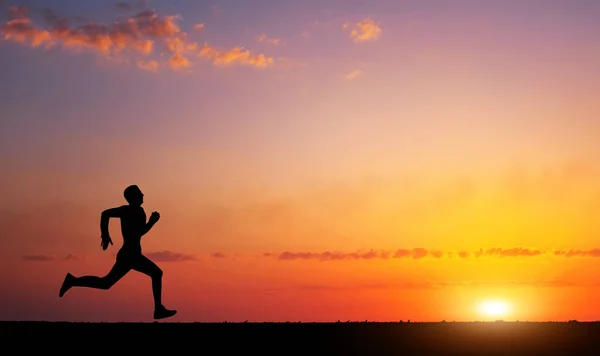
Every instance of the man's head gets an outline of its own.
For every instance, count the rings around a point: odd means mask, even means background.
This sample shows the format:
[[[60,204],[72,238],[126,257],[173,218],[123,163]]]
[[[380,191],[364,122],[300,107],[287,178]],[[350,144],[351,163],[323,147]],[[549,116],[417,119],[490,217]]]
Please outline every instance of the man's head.
[[[130,205],[134,205],[141,206],[143,202],[143,194],[137,185],[129,185],[124,191],[124,196],[126,200]]]

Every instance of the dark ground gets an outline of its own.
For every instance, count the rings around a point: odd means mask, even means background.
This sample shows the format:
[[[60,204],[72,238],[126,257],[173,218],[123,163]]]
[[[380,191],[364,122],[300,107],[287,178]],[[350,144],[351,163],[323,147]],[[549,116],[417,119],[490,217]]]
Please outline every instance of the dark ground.
[[[11,348],[21,354],[40,351],[64,354],[102,353],[121,354],[147,352],[157,353],[201,355],[250,354],[294,355],[299,354],[347,354],[380,355],[386,354],[421,355],[447,354],[462,355],[536,355],[541,354],[600,355],[600,322],[555,322],[535,323],[531,322],[415,323],[377,323],[373,322],[325,323],[73,323],[47,322],[0,322],[0,340],[3,350]]]

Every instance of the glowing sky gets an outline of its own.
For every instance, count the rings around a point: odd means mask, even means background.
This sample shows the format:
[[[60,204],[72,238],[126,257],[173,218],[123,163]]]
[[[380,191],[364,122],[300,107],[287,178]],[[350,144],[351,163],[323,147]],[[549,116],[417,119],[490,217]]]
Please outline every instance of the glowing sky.
[[[180,310],[174,321],[490,320],[599,320],[600,194],[600,41],[600,1],[555,1],[351,0],[157,1],[133,2],[0,0],[2,19],[0,26],[0,286],[0,320],[150,321],[153,313],[149,278],[132,272],[109,291],[74,289],[60,300],[57,293],[65,274],[102,276],[110,269],[122,240],[117,219],[109,225],[115,244],[107,251],[100,250],[100,212],[124,204],[123,188],[137,183],[145,194],[145,212],[159,211],[162,219],[143,240],[144,252],[164,270],[164,305]]]

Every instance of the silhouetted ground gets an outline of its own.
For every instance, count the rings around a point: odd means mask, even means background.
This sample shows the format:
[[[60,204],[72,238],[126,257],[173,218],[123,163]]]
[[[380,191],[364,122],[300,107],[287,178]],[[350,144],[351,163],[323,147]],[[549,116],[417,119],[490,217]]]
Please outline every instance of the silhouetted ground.
[[[418,323],[377,323],[373,322],[327,323],[70,323],[48,322],[0,322],[0,338],[4,351],[10,347],[20,353],[39,351],[74,354],[106,352],[119,353],[150,351],[154,353],[201,355],[250,353],[279,355],[314,354],[357,354],[372,355],[395,354],[416,355],[452,354],[457,355],[532,355],[537,354],[600,355],[600,323],[576,322],[561,323],[557,322],[533,323],[528,322]]]

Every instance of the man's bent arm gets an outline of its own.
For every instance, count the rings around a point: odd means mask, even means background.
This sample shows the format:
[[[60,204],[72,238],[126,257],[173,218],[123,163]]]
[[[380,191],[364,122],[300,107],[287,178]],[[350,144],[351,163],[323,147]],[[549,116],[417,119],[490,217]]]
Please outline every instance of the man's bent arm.
[[[149,222],[145,224],[142,230],[142,234],[141,235],[143,236],[148,233],[155,224],[157,222],[150,221]]]
[[[121,210],[120,206],[115,208],[111,208],[106,210],[101,213],[100,227],[102,236],[109,236],[109,229],[108,231],[109,223],[109,219],[112,217],[121,217]]]

